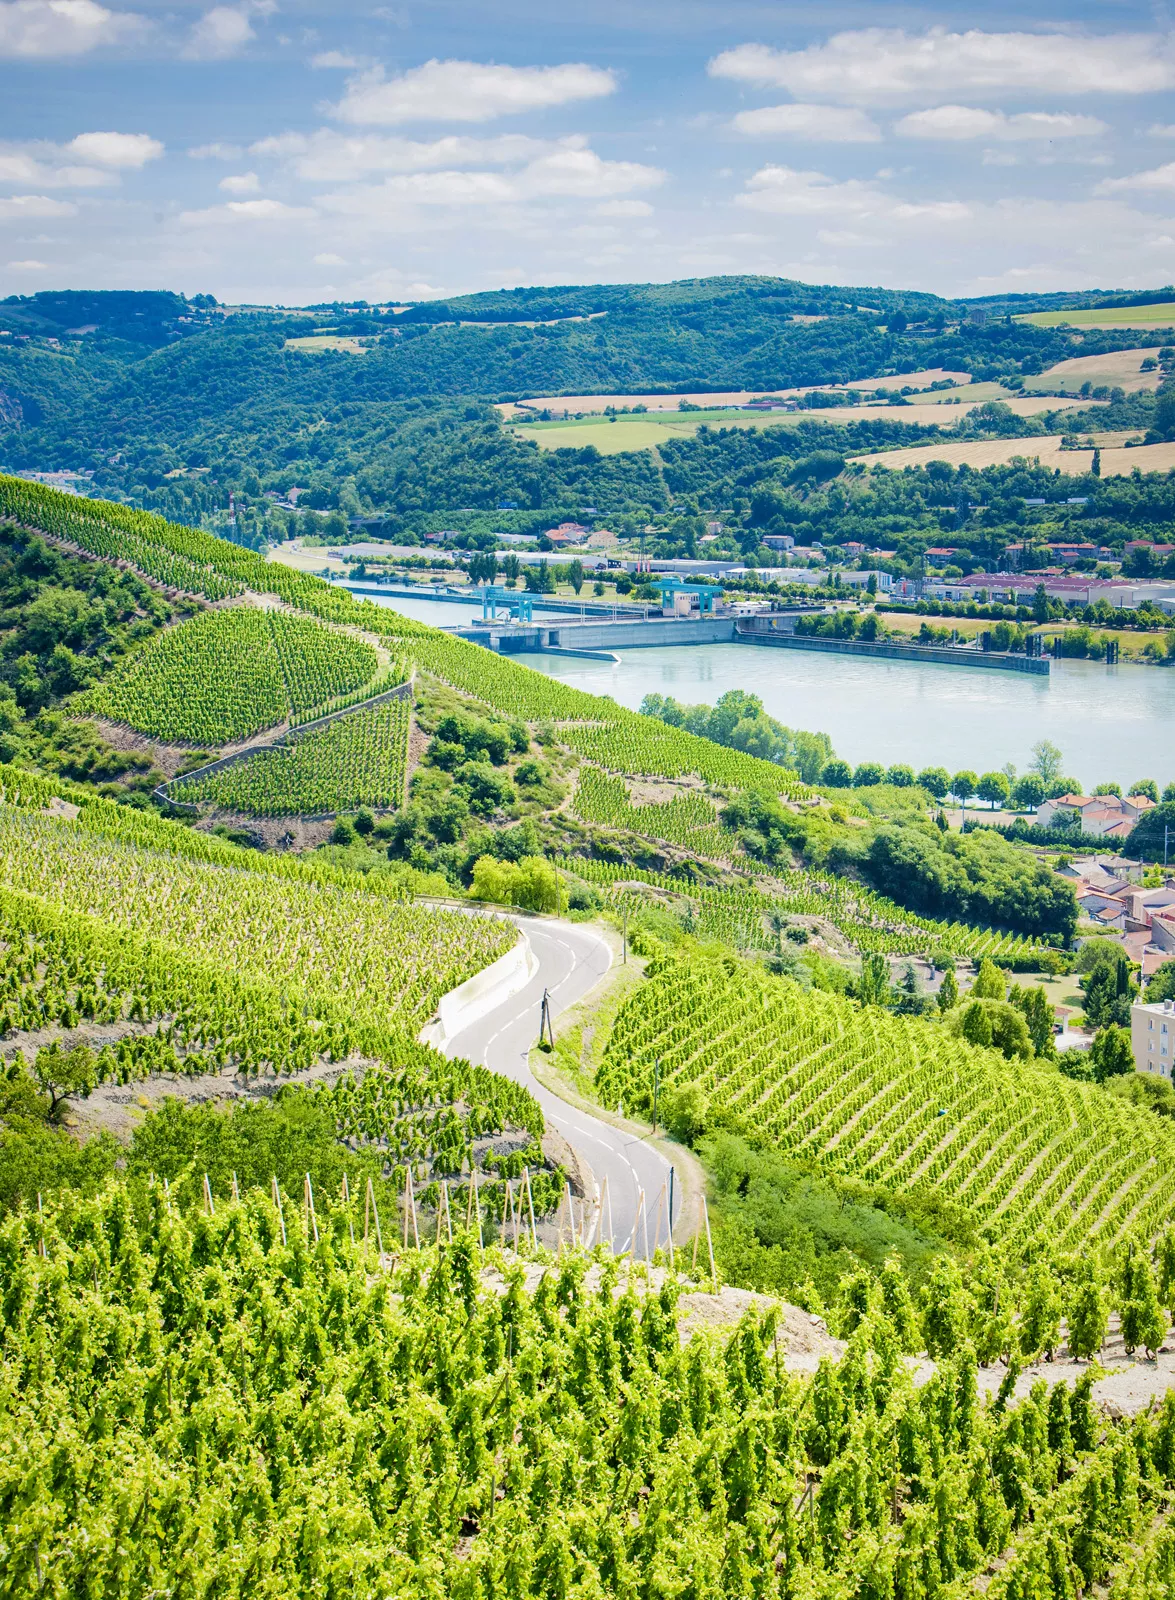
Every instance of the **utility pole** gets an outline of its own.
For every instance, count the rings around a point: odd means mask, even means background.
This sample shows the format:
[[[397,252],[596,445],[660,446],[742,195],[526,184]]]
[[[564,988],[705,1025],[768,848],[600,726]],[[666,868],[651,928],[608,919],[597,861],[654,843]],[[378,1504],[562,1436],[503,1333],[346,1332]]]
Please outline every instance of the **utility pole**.
[[[540,1024],[540,1046],[546,1037],[549,1041],[549,1045],[553,1049],[555,1044],[551,1011],[548,989],[544,988],[541,1005]]]

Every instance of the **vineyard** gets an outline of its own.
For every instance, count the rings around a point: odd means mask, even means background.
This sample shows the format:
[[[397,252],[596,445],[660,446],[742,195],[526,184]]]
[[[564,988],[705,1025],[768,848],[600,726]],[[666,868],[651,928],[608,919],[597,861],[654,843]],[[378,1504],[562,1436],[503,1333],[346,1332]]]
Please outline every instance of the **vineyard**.
[[[935,1024],[852,1003],[729,960],[665,958],[618,1014],[597,1078],[596,1090],[603,1103],[651,1111],[656,1062],[662,1091],[695,1086],[724,1124],[780,1150],[815,1158],[837,1173],[899,1191],[930,1191],[970,1212],[986,1233],[1015,1249],[1078,1249],[1094,1241],[1114,1241],[1130,1229],[1152,1236],[1168,1221],[1175,1203],[1175,1133],[1165,1121],[1043,1067],[1010,1064],[999,1053],[967,1045]]]
[[[340,874],[338,885],[252,867],[269,859],[250,852],[205,852],[198,834],[188,855],[186,829],[151,818],[142,832],[151,843],[137,841],[137,823],[129,823],[123,838],[34,811],[0,806],[0,879],[11,887],[70,907],[115,928],[161,937],[231,971],[261,975],[278,984],[293,983],[319,994],[347,994],[355,1018],[387,1024],[393,1016],[405,1031],[412,1034],[433,1016],[439,997],[510,949],[516,936],[511,925],[393,903],[366,888],[365,880]],[[106,813],[92,812],[98,827],[109,813],[127,809],[109,806]]]
[[[114,720],[168,742],[220,747],[358,690],[375,676],[379,662],[375,650],[360,640],[306,618],[278,611],[241,606],[207,612],[159,636],[126,660],[110,677],[81,696],[77,709]]]
[[[684,877],[578,857],[566,857],[563,866],[604,891],[606,902],[616,911],[640,912],[651,902],[632,886],[644,884],[682,899],[689,910],[692,927],[700,938],[717,940],[741,951],[767,951],[777,948],[778,936],[771,928],[771,916],[816,916],[829,921],[861,952],[910,955],[943,952],[977,962],[986,957],[1010,970],[1036,971],[1041,958],[1041,948],[1018,936],[920,917],[853,880],[816,875],[799,869],[773,869],[769,877],[743,887],[718,887],[695,883]],[[607,786],[617,780],[597,779],[588,793],[594,801],[600,795],[598,820],[650,833],[643,814],[667,807],[609,807],[616,791]]]
[[[365,806],[375,809],[393,810],[404,802],[410,717],[408,702],[400,699],[341,715],[322,727],[289,736],[280,747],[259,752],[222,770],[175,781],[168,788],[169,796],[180,803],[206,803],[252,817],[330,814]]]
[[[1018,1404],[980,1400],[974,1354],[932,1298],[925,1311],[939,1354],[937,1374],[919,1390],[899,1356],[911,1305],[869,1294],[845,1359],[802,1378],[784,1370],[774,1312],[683,1342],[679,1281],[650,1282],[576,1252],[545,1269],[479,1250],[476,1234],[459,1229],[451,1245],[379,1255],[362,1196],[279,1204],[265,1191],[209,1193],[202,1210],[180,1210],[157,1181],[114,1182],[93,1201],[9,1218],[0,1237],[0,1338],[12,1376],[0,1403],[0,1581],[9,1596],[155,1593],[279,1597],[574,1597],[883,1595],[905,1600],[962,1595],[984,1585],[1000,1600],[1108,1591],[1117,1600],[1159,1600],[1168,1593],[1173,1559],[1164,1512],[1175,1484],[1175,1403],[1133,1420],[1107,1420],[1090,1401],[1093,1372],[1073,1386],[1039,1384]],[[943,1307],[965,1303],[946,1273]]]

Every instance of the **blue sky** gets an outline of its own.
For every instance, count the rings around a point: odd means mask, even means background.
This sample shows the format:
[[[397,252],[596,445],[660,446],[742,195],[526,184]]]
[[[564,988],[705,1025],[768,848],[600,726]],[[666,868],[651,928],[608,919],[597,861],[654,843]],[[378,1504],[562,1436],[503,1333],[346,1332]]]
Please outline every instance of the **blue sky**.
[[[262,0],[167,7],[127,0],[0,0],[0,294],[58,287],[169,287],[235,301],[296,303],[331,298],[414,298],[520,284],[662,280],[719,273],[769,272],[820,282],[905,286],[955,294],[1165,284],[1175,276],[1175,26],[1163,8],[1126,3],[965,6],[798,5],[747,0],[394,0],[388,4]]]

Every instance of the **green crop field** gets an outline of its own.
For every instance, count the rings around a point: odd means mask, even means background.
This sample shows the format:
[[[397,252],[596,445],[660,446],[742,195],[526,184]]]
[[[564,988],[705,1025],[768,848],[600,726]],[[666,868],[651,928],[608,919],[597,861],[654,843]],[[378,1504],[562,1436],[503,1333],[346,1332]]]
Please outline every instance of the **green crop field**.
[[[695,1085],[727,1123],[786,1151],[818,1158],[842,1174],[902,1190],[929,1189],[972,1212],[993,1240],[1012,1248],[1075,1249],[1092,1241],[1113,1241],[1131,1227],[1150,1234],[1169,1219],[1175,1199],[1175,1132],[1152,1114],[1108,1099],[1097,1086],[1075,1083],[1046,1068],[1027,1068],[943,1034],[941,1026],[850,1003],[743,966],[732,973],[726,963],[698,958],[665,961],[617,1017],[596,1085],[605,1104],[651,1109],[655,1058],[662,1090]]]
[[[293,737],[282,748],[262,751],[219,772],[174,782],[168,791],[175,800],[187,803],[204,802],[252,817],[332,814],[365,806],[377,810],[391,810],[403,804],[410,714],[406,701],[398,700],[340,715],[325,726]]]
[[[1080,327],[1109,328],[1156,327],[1175,328],[1175,301],[1150,305],[1116,308],[1088,308],[1023,314],[1013,319],[1043,327],[1055,327],[1067,324]]]
[[[242,738],[354,691],[373,678],[379,665],[376,651],[363,642],[305,617],[241,606],[205,613],[156,638],[126,660],[116,673],[82,697],[78,708],[117,721],[165,741],[218,746]]]

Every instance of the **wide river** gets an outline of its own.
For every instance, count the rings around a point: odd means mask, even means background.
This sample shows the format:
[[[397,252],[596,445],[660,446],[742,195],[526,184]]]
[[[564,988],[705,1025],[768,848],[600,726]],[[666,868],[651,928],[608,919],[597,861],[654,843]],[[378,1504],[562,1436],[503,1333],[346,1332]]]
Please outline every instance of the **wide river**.
[[[838,755],[855,764],[863,760],[986,771],[1011,762],[1023,770],[1038,739],[1049,739],[1063,751],[1065,771],[1087,787],[1105,781],[1130,782],[1152,776],[1162,786],[1175,780],[1175,669],[1054,660],[1049,678],[977,668],[882,660],[736,644],[623,649],[618,663],[534,654],[519,658],[527,665],[567,683],[637,709],[646,693],[672,696],[685,703],[713,703],[730,688],[757,694],[769,714],[790,727],[828,732]],[[381,598],[381,602],[421,620],[441,625],[470,621],[475,609],[454,603]]]

